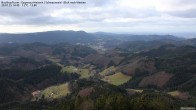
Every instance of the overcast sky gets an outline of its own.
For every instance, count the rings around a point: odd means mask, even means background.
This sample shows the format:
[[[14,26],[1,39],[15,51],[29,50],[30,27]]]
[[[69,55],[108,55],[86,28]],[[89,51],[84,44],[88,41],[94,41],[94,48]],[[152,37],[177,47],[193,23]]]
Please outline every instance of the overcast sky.
[[[40,5],[37,7],[25,8],[19,7],[21,8],[10,8],[0,7],[0,32],[32,32],[54,30],[83,30],[89,32],[94,32],[98,31],[109,32],[121,33],[125,32],[132,33],[148,32],[157,33],[167,33],[192,32],[196,32],[196,0],[80,0],[86,2],[86,4],[80,5],[79,4],[73,5]],[[11,0],[0,0],[1,1],[13,1]],[[34,0],[25,0],[28,1],[36,1]],[[54,1],[59,1],[55,0]]]

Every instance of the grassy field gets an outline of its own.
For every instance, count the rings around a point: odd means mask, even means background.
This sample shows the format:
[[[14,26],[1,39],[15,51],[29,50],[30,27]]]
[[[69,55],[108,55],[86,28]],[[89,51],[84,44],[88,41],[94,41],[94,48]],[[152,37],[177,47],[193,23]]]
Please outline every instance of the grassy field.
[[[114,74],[113,75],[105,76],[102,80],[114,85],[119,86],[117,85],[121,85],[125,83],[131,79],[133,77],[124,74],[120,72]]]
[[[65,96],[70,92],[68,87],[68,83],[63,83],[65,84],[62,84],[54,86],[49,87],[41,91],[41,93],[40,97],[44,95],[44,98],[47,99],[55,99],[60,98]]]
[[[82,76],[79,78],[88,78],[90,75],[90,73],[88,69],[79,69],[79,74]]]
[[[191,97],[188,92],[181,92],[177,90],[175,91],[168,92],[168,94],[174,97],[175,97],[186,100],[187,99]]]
[[[106,75],[111,74],[111,73],[116,71],[116,68],[113,66],[110,67],[106,69],[101,72],[100,73],[101,76],[105,76]]]
[[[78,70],[76,67],[72,66],[67,66],[62,68],[62,72],[72,73],[76,73]]]
[[[144,91],[140,89],[126,89],[126,90],[129,94],[142,93]]]
[[[65,72],[72,74],[70,73],[76,73],[80,75],[80,78],[88,78],[90,75],[90,71],[87,69],[75,68],[77,67],[71,66],[67,66],[63,68],[62,69],[62,70],[60,71]]]
[[[58,58],[53,57],[48,55],[44,55],[48,58],[47,59],[56,64],[59,66],[63,67],[62,63],[61,65],[60,62],[61,60]]]
[[[168,92],[168,94],[175,97],[175,96],[179,96],[180,95],[180,91],[171,91],[173,92]]]

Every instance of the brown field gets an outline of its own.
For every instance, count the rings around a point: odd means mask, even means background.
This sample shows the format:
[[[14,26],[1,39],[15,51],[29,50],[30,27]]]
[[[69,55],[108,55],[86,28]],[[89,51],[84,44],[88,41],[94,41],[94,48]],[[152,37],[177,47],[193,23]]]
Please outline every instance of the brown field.
[[[140,67],[139,62],[138,64],[138,60],[135,61],[128,64],[122,68],[123,71],[130,75],[134,75],[135,73],[135,69]]]
[[[141,58],[143,59],[135,59],[128,64],[122,68],[123,72],[127,73],[128,74],[133,76],[135,74],[135,70],[138,69],[145,70],[151,73],[155,71],[156,71],[156,69],[154,65],[154,61],[148,60]]]
[[[154,74],[150,76],[144,77],[140,83],[139,84],[140,87],[145,87],[151,85],[158,86],[156,87],[162,88],[169,80],[173,75],[168,73],[163,72],[159,72],[159,73]]]
[[[89,87],[91,88],[86,88],[82,90],[78,93],[78,96],[82,97],[86,97],[90,95],[94,90],[93,87]]]

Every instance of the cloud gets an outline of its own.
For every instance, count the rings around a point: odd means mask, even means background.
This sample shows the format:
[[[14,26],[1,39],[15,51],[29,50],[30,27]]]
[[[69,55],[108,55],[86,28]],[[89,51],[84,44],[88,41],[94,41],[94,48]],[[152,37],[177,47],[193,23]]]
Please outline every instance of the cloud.
[[[22,7],[18,8],[8,7],[9,8],[0,7],[0,20],[1,18],[0,25],[0,32],[6,32],[6,29],[1,27],[5,26],[7,27],[11,27],[14,25],[15,28],[20,27],[24,27],[28,28],[29,27],[28,31],[35,30],[31,28],[37,27],[41,30],[54,29],[50,27],[60,27],[64,29],[63,27],[72,27],[73,30],[78,29],[83,29],[89,31],[93,30],[102,31],[112,31],[116,32],[115,28],[116,29],[120,28],[121,30],[125,29],[127,31],[131,30],[138,31],[157,31],[168,30],[164,28],[172,27],[175,28],[174,31],[181,31],[182,29],[186,29],[183,31],[190,31],[195,31],[194,28],[196,24],[196,1],[194,0],[134,0],[82,0],[87,3],[82,5],[77,4],[73,5],[69,4],[65,5],[41,5],[37,7],[30,7],[26,8]],[[52,1],[57,1],[55,0],[49,0]]]
[[[176,11],[168,12],[168,14],[179,17],[188,18],[196,18],[196,9],[188,9],[190,10],[180,11]]]

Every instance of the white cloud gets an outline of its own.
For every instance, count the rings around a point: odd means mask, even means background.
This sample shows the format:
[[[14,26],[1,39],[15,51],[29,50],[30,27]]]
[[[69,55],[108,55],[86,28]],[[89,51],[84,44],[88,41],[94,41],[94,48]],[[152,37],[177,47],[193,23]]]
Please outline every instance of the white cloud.
[[[120,31],[154,31],[158,32],[165,31],[174,31],[178,32],[183,31],[195,31],[196,21],[196,0],[83,0],[87,3],[83,5],[49,5],[39,6],[35,8],[4,8],[0,7],[0,32],[23,32],[53,30],[64,30],[71,29],[75,30],[98,31],[111,31],[115,32]],[[9,0],[7,1],[13,1]],[[57,1],[53,0],[51,1]]]
[[[155,0],[155,5],[156,9],[163,12],[178,11],[183,11],[187,10],[194,9],[196,8],[196,1],[194,0]]]
[[[118,4],[122,7],[137,8],[147,8],[155,6],[154,5],[154,0],[121,0],[117,1],[117,3]]]

